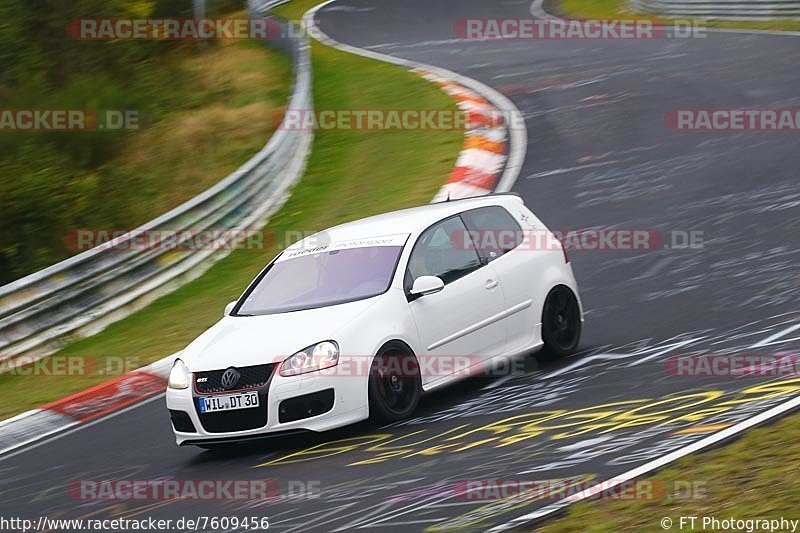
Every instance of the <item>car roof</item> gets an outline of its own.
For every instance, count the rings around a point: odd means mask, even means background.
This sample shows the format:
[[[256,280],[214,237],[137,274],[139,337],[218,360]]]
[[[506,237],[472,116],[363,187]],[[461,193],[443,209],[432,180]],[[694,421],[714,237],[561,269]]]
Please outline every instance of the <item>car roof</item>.
[[[521,197],[513,193],[496,193],[483,196],[440,202],[381,214],[338,225],[310,236],[290,246],[287,250],[305,247],[310,243],[329,242],[336,242],[374,237],[403,234],[418,234],[434,223],[448,217],[474,208],[493,205],[500,205],[509,207],[523,203]]]

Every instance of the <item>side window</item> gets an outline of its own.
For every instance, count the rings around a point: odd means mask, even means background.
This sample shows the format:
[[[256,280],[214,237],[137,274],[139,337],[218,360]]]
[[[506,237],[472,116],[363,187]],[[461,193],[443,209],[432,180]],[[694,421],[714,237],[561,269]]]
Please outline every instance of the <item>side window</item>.
[[[523,229],[507,210],[499,206],[489,206],[468,211],[462,214],[465,223],[471,235],[481,257],[485,261],[489,261],[517,247],[524,239]]]
[[[467,229],[459,216],[449,218],[434,225],[423,232],[417,241],[410,257],[405,281],[406,289],[409,290],[417,278],[425,275],[438,276],[447,284],[452,282],[480,267],[481,263],[476,251],[470,246],[458,246],[457,242],[463,242]]]

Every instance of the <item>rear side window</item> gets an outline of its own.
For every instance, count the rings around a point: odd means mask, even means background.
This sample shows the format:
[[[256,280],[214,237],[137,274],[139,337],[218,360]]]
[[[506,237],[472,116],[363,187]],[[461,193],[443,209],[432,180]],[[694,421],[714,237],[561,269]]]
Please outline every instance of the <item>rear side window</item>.
[[[524,239],[523,230],[510,213],[501,206],[488,206],[464,212],[462,216],[474,244],[483,261],[490,261],[517,247]]]
[[[452,282],[480,267],[481,263],[478,255],[473,247],[458,246],[459,239],[463,239],[466,229],[461,219],[455,216],[435,224],[424,231],[417,241],[410,257],[405,281],[406,289],[410,289],[414,282],[418,277],[426,275],[439,277],[447,284]]]

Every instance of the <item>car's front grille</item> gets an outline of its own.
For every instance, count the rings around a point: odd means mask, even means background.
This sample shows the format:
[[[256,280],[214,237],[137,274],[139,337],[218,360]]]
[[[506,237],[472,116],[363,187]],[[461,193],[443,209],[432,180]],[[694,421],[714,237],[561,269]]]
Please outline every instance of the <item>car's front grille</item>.
[[[196,373],[194,379],[195,396],[194,401],[196,411],[202,426],[208,433],[223,433],[249,430],[264,427],[267,423],[267,404],[269,384],[276,364],[264,364],[244,367],[234,367],[235,371],[239,374],[239,378],[234,385],[226,389],[222,385],[222,378],[227,369],[223,369]],[[258,388],[259,407],[253,408],[201,413],[198,408],[197,396],[231,393]]]
[[[240,367],[234,368],[240,375],[238,382],[233,386],[227,389],[222,386],[222,377],[227,369],[199,372],[195,373],[195,392],[202,394],[209,394],[222,393],[257,388],[262,386],[268,383],[272,374],[275,364],[265,364],[256,366]]]

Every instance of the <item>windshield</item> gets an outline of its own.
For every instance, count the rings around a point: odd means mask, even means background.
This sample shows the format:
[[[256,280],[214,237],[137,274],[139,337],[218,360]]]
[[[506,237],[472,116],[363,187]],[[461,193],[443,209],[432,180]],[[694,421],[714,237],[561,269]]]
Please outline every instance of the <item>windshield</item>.
[[[254,288],[249,293],[238,311],[238,315],[260,315],[301,310],[333,305],[371,297],[384,293],[389,287],[403,246],[372,246],[358,248],[338,249],[287,259],[280,258],[272,265]]]

